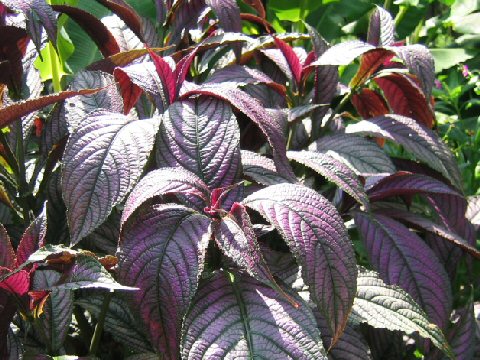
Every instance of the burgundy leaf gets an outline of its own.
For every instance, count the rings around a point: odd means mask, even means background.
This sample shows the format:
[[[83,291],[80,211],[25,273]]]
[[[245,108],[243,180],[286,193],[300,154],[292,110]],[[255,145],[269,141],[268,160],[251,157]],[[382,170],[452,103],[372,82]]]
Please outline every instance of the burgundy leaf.
[[[296,178],[288,162],[286,155],[286,142],[281,128],[277,120],[270,115],[263,107],[258,100],[253,98],[244,92],[232,86],[218,86],[206,85],[189,91],[182,96],[187,97],[197,94],[210,95],[224,100],[228,102],[234,107],[246,115],[260,128],[267,138],[273,152],[273,158],[278,172],[282,173],[283,176],[296,182]]]
[[[346,165],[341,161],[333,157],[328,154],[324,154],[312,151],[290,151],[286,153],[290,159],[294,160],[312,169],[329,180],[334,183],[342,190],[351,196],[367,210],[369,207],[369,201],[362,184],[354,172]]]
[[[177,88],[176,79],[174,72],[171,68],[169,64],[160,56],[156,54],[152,51],[149,51],[150,57],[155,65],[156,71],[162,83],[162,87],[166,93],[165,96],[167,97],[168,105],[174,102],[176,97],[177,92]]]
[[[446,272],[432,251],[419,236],[409,230],[403,225],[385,216],[356,212],[355,217],[355,222],[362,236],[371,263],[378,271],[381,277],[387,284],[399,286],[410,294],[422,307],[426,312],[431,320],[441,328],[445,328],[450,313],[452,302],[450,284]]]
[[[33,221],[25,231],[23,235],[17,248],[17,252],[16,267],[17,267],[25,263],[32,254],[41,247],[45,245],[45,238],[47,229],[47,225],[46,210],[44,209],[40,215]]]
[[[392,51],[387,49],[380,48],[376,48],[368,51],[361,56],[360,62],[360,66],[356,73],[354,77],[350,82],[349,87],[354,88],[364,84],[372,75],[378,71],[385,62],[392,58],[396,54]]]
[[[301,81],[302,69],[302,65],[297,55],[294,51],[292,47],[282,40],[274,36],[274,40],[277,47],[282,53],[286,60],[288,64],[290,71],[298,87]]]
[[[0,127],[4,127],[12,123],[16,120],[32,112],[43,108],[59,101],[79,95],[85,95],[94,94],[102,89],[83,89],[76,91],[65,91],[32,99],[16,102],[0,109]]]
[[[199,278],[204,266],[206,248],[211,235],[209,231],[210,221],[207,217],[181,205],[166,204],[145,207],[123,227],[120,239],[118,257],[119,257],[118,278],[124,284],[141,289],[131,295],[135,306],[146,326],[154,347],[165,354],[167,359],[177,359],[179,354],[180,331],[182,319],[196,291]]]
[[[139,179],[153,146],[155,134],[159,125],[159,118],[144,120],[133,120],[123,115],[104,112],[92,113],[86,118],[78,129],[70,136],[63,158],[64,165],[62,177],[62,192],[68,211],[68,220],[71,237],[71,243],[75,244],[90,233],[107,218],[113,207],[121,202]]]
[[[429,99],[426,99],[424,94],[417,84],[404,74],[390,74],[379,77],[375,77],[375,81],[381,89],[393,112],[402,115],[413,118],[421,124],[429,128],[432,128],[434,121],[434,113],[429,103]]]
[[[211,278],[200,283],[199,289],[186,316],[183,328],[181,352],[184,359],[226,359],[247,358],[251,359],[264,358],[279,359],[326,360],[327,356],[321,344],[321,338],[310,309],[298,296],[292,294],[297,302],[302,303],[297,309],[277,295],[275,291],[250,277],[217,271]]]
[[[0,84],[4,84],[7,85],[9,89],[14,89],[18,92],[20,92],[22,85],[22,76],[23,74],[22,59],[26,52],[28,41],[29,39],[25,30],[23,29],[12,26],[1,26],[0,30],[2,34],[0,38]]]
[[[277,48],[273,49],[266,49],[261,51],[262,54],[272,62],[265,61],[261,60],[262,66],[262,70],[264,71],[275,81],[283,84],[288,79],[296,82],[295,76],[290,67],[286,57],[285,57],[280,49]],[[283,74],[286,78],[286,79],[281,75]],[[279,70],[281,72],[278,74]]]
[[[290,180],[282,176],[276,169],[273,160],[253,152],[245,150],[242,150],[241,153],[242,164],[244,176],[253,180],[259,184],[266,185],[273,185],[282,183],[286,182],[290,182]]]
[[[313,66],[326,65],[348,65],[355,59],[368,51],[375,49],[373,45],[368,44],[358,40],[351,40],[353,41],[348,41],[337,44],[329,48],[320,56],[319,56],[318,60],[312,63]]]
[[[367,42],[375,46],[389,46],[393,44],[394,40],[395,24],[390,13],[384,9],[377,5],[370,17],[369,27],[368,31]]]
[[[391,113],[385,101],[379,93],[370,89],[366,88],[362,88],[361,90],[353,95],[351,100],[353,105],[357,111],[362,117],[366,119]]]
[[[0,266],[0,277],[9,276],[4,279],[0,281],[0,289],[2,289],[13,295],[17,295],[19,297],[26,295],[30,287],[30,277],[29,273],[25,270],[19,270],[14,273],[13,272],[10,276],[11,270]],[[1,295],[1,290],[0,291],[0,297]]]
[[[456,161],[453,155],[447,146],[439,140],[436,134],[431,130],[419,124],[414,120],[403,116],[391,114],[361,121],[355,124],[347,126],[346,133],[353,133],[372,136],[379,137],[391,140],[401,145],[408,151],[414,154],[417,159],[427,164],[432,168],[443,174],[458,189],[462,189],[462,181]]]
[[[419,81],[426,98],[428,102],[431,96],[435,78],[435,74],[434,59],[430,51],[425,46],[418,44],[412,44],[414,45],[401,46],[392,48],[400,59],[402,59],[411,74],[415,75]]]
[[[173,97],[177,98],[179,94],[181,87],[185,80],[190,70],[190,67],[200,47],[201,46],[197,46],[189,53],[180,59],[176,65],[174,73],[176,89],[175,96]]]
[[[240,164],[240,133],[236,119],[230,107],[226,102],[209,97],[202,97],[198,99],[180,101],[171,105],[164,117],[158,136],[156,157],[158,166],[171,167],[180,166],[194,173],[212,189],[229,186],[238,181],[241,169]]]
[[[143,92],[141,87],[137,85],[131,80],[131,76],[123,69],[116,68],[113,73],[115,78],[118,83],[121,94],[124,102],[123,111],[124,114],[128,114],[135,105],[139,99]],[[153,84],[153,81],[149,82]],[[142,84],[146,84],[143,81]],[[151,80],[152,77],[148,78]],[[154,86],[151,87],[154,88]]]
[[[16,258],[15,253],[12,246],[10,238],[6,230],[2,224],[0,224],[0,265],[1,267],[13,269],[16,263]]]
[[[243,0],[243,2],[255,9],[259,17],[266,19],[266,12],[263,4],[261,0]]]
[[[345,327],[356,289],[356,279],[357,273],[355,257],[352,246],[342,220],[337,211],[331,203],[316,192],[303,186],[290,184],[272,185],[251,195],[244,200],[245,205],[257,211],[278,230],[287,243],[302,269],[302,276],[305,282],[309,286],[312,298],[319,308],[333,333],[333,344],[338,339]]]
[[[206,184],[194,174],[182,168],[178,167],[176,168],[164,168],[152,171],[142,178],[132,191],[125,204],[121,221],[122,226],[136,209],[143,203],[152,198],[170,195],[175,195],[185,202],[189,206],[202,212],[209,202],[210,192]]]
[[[409,173],[409,172],[400,171],[384,178],[377,183],[372,188],[368,190],[369,197],[371,201],[377,201],[388,197],[404,195],[425,194],[447,194],[461,197],[462,195],[442,182],[425,175]]]

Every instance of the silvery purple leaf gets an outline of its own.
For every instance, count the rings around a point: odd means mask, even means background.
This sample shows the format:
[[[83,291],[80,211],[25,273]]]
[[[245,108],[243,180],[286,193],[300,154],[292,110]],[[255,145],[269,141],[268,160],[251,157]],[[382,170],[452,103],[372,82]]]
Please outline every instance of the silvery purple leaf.
[[[14,269],[16,262],[16,256],[12,246],[10,238],[4,226],[0,222],[0,266],[5,268]]]
[[[136,311],[139,311],[153,345],[169,359],[177,359],[179,352],[180,330],[183,317],[196,291],[199,278],[203,270],[206,250],[210,237],[210,219],[184,206],[171,204],[142,207],[140,211],[125,224],[120,237],[118,257],[118,278],[123,284],[140,288],[130,296]]]
[[[138,318],[132,313],[126,300],[123,298],[121,293],[116,292],[110,301],[104,324],[106,333],[108,332],[120,343],[126,346],[127,348],[136,352],[143,352],[154,351],[138,323]],[[98,319],[104,300],[104,296],[89,293],[88,295],[76,300],[75,304],[81,307]]]
[[[114,14],[112,15],[102,17],[101,21],[108,29],[115,39],[121,52],[123,52],[135,49],[141,49],[144,47],[144,43],[139,38],[127,25],[119,16]]]
[[[283,177],[276,169],[273,160],[259,154],[249,151],[245,150],[241,150],[241,154],[242,164],[244,176],[251,179],[260,184],[265,185],[273,185],[282,183],[286,182],[290,182],[289,179]]]
[[[294,80],[294,76],[291,70],[287,60],[283,54],[280,49],[264,49],[266,50],[261,50],[262,53],[275,64],[286,77],[291,80]]]
[[[156,153],[157,164],[161,167],[181,167],[197,175],[211,189],[229,186],[238,181],[241,170],[240,147],[240,131],[235,117],[229,104],[223,101],[209,97],[202,97],[198,99],[179,101],[171,105],[165,114],[158,135]]]
[[[47,225],[46,210],[45,207],[37,218],[35,218],[25,231],[18,245],[16,252],[16,265],[17,267],[26,262],[30,256],[34,252],[45,244],[45,240],[47,229]]]
[[[74,298],[72,290],[63,290],[54,289],[50,293],[46,303],[43,309],[43,314],[38,321],[39,329],[44,334],[39,338],[45,340],[45,345],[55,353],[62,347],[69,330],[72,319],[73,303]],[[62,274],[52,270],[38,270],[34,272],[32,290],[37,291],[48,289],[56,284],[60,279]]]
[[[99,249],[102,253],[110,255],[114,255],[117,249],[117,245],[119,236],[120,226],[120,222],[121,216],[119,212],[114,210],[102,225],[101,225],[83,240],[90,245],[95,249]],[[91,248],[87,245],[86,248]]]
[[[397,47],[393,47],[392,50],[396,52],[397,56],[402,59],[411,74],[416,75],[425,94],[426,99],[429,100],[432,93],[432,88],[434,84],[435,76],[435,72],[434,59],[430,51],[425,46],[418,44]]]
[[[273,290],[248,276],[217,271],[210,279],[202,281],[184,322],[182,333],[181,355],[183,360],[216,359],[277,359],[326,360],[327,356],[321,342],[320,334],[316,326],[314,317],[308,306],[297,295],[291,294],[301,306],[296,308],[282,298]]]
[[[113,207],[120,203],[134,186],[142,173],[154,143],[155,134],[159,125],[159,117],[145,120],[134,120],[124,115],[105,112],[97,112],[88,116],[70,137],[66,147],[63,159],[62,188],[63,197],[68,210],[67,214],[71,237],[71,243],[75,244],[89,234],[107,218]]]
[[[464,360],[475,359],[474,355],[477,339],[476,334],[476,330],[478,327],[474,311],[473,303],[471,302],[464,307],[459,309],[455,309],[452,316],[453,323],[450,329],[448,336],[449,341],[456,359],[459,360]]]
[[[452,303],[450,284],[448,277],[444,269],[433,252],[420,237],[398,222],[382,215],[357,212],[354,217],[357,226],[367,250],[370,262],[379,272],[381,277],[387,284],[399,286],[410,294],[422,307],[426,312],[431,320],[441,328],[445,328],[450,314]]]
[[[419,124],[414,120],[403,116],[391,114],[369,119],[347,126],[346,133],[351,133],[379,137],[391,140],[401,145],[408,151],[414,154],[418,160],[422,161],[448,178],[457,189],[462,189],[462,182],[460,174],[455,158],[449,149],[437,136],[433,131]]]
[[[430,322],[427,315],[420,307],[411,296],[399,287],[385,284],[375,272],[361,269],[359,273],[357,287],[357,293],[351,315],[351,320],[355,323],[366,323],[376,328],[387,329],[393,331],[401,331],[407,334],[412,334],[418,332],[420,336],[426,339],[431,339],[434,345],[443,351],[449,358],[454,358],[452,351],[441,329],[436,325]]]
[[[234,107],[243,113],[253,121],[261,130],[265,134],[272,149],[273,157],[277,171],[293,182],[297,181],[286,156],[286,141],[281,127],[278,120],[265,110],[261,103],[256,99],[234,86],[221,86],[205,85],[189,91],[182,96],[186,97],[198,94],[208,95],[219,98],[228,102]]]
[[[60,103],[54,107],[48,118],[44,124],[44,129],[41,136],[41,141],[40,145],[42,156],[46,159],[50,153],[58,143],[68,135],[68,128],[65,116],[65,110],[64,103]]]
[[[150,199],[157,197],[168,195],[175,195],[185,202],[189,206],[201,212],[209,204],[210,198],[210,192],[206,184],[194,174],[182,168],[164,168],[152,171],[142,178],[133,190],[126,201],[122,215],[121,224],[123,225],[125,222],[140,205]]]
[[[326,50],[316,61],[311,64],[312,66],[333,65],[348,65],[355,59],[361,55],[371,50],[375,49],[375,46],[368,44],[358,40],[352,40],[350,41],[342,42],[331,47]]]
[[[478,228],[480,224],[480,195],[476,195],[478,196],[470,196],[467,198],[468,202],[468,205],[467,210],[465,216],[472,224]],[[242,161],[243,159],[243,151],[242,153]]]
[[[369,201],[362,184],[355,173],[346,165],[341,161],[327,154],[318,153],[313,151],[288,151],[287,156],[291,159],[296,161],[312,169],[316,172],[335,184],[342,190],[351,196],[367,210],[369,207]]]
[[[368,31],[367,42],[375,46],[388,46],[393,44],[394,40],[395,24],[390,13],[381,7],[377,5],[370,17],[369,27]]]
[[[276,228],[288,244],[298,263],[302,268],[302,275],[305,282],[309,287],[312,298],[319,308],[332,331],[334,342],[338,339],[345,327],[356,289],[357,268],[353,248],[342,220],[334,206],[330,202],[315,191],[300,185],[288,184],[280,184],[271,186],[256,192],[245,199],[243,204],[257,211]]]
[[[309,150],[312,150],[329,155],[343,162],[355,171],[356,174],[365,176],[382,173],[391,173],[395,172],[395,167],[388,155],[373,141],[358,136],[354,136],[347,134],[333,134],[335,135],[324,136],[309,146]]]
[[[184,36],[188,35],[189,30],[193,29],[198,26],[198,22],[202,12],[204,11],[206,7],[205,0],[183,0],[185,1],[175,0],[168,14],[167,25],[170,24],[171,36],[169,40],[169,44],[179,45],[178,44]]]
[[[65,116],[70,130],[75,129],[80,125],[85,117],[92,111],[103,109],[115,113],[122,113],[123,109],[123,101],[115,85],[115,80],[112,75],[98,71],[79,71],[70,85],[70,90],[78,90],[88,88],[102,88],[100,92],[90,95],[82,95],[65,101]]]

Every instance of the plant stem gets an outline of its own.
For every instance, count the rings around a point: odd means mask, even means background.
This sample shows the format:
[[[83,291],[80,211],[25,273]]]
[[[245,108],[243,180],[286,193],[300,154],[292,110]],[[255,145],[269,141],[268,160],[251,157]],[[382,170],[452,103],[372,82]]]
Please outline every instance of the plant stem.
[[[384,4],[383,8],[388,11],[390,9],[392,2],[392,0],[385,0],[384,3]]]
[[[47,46],[49,51],[50,59],[52,74],[52,81],[53,87],[55,92],[59,92],[62,90],[60,73],[59,64],[59,59],[57,54],[52,44],[49,42]]]
[[[74,315],[80,330],[80,334],[84,341],[86,342],[91,339],[93,335],[91,330],[90,325],[84,314],[82,309],[80,307],[76,306],[75,305],[73,312]]]
[[[402,21],[406,14],[408,10],[408,6],[400,6],[399,12],[398,13],[395,18],[395,27],[398,27],[399,23]]]
[[[113,291],[109,291],[105,296],[95,329],[91,342],[89,350],[89,356],[95,356],[98,349],[103,331],[105,319],[109,306],[111,300],[113,296]]]
[[[16,148],[16,155],[18,167],[17,177],[17,181],[19,189],[19,202],[22,208],[22,212],[24,220],[28,225],[30,221],[29,210],[27,199],[29,193],[29,189],[28,184],[26,180],[25,157],[24,150],[23,133],[23,129],[21,120],[17,120],[15,124],[16,135],[17,139]]]

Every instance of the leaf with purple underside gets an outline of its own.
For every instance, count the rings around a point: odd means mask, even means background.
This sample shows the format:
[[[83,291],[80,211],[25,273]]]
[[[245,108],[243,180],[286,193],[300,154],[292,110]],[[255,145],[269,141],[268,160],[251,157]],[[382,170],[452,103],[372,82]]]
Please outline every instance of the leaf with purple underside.
[[[390,13],[381,7],[377,6],[373,12],[370,17],[369,27],[368,31],[367,42],[375,46],[388,46],[393,44],[394,40],[395,24]]]
[[[291,294],[302,305],[297,309],[278,296],[275,291],[248,276],[217,271],[210,279],[202,281],[196,296],[185,319],[182,334],[181,354],[183,359],[216,359],[261,358],[272,359],[279,358],[327,360],[326,353],[321,343],[320,334],[316,326],[314,317],[307,305],[297,295]]]
[[[243,113],[253,121],[261,130],[265,134],[272,149],[274,162],[278,172],[282,173],[283,176],[294,182],[297,181],[286,156],[286,141],[281,127],[277,119],[265,110],[261,103],[256,99],[234,86],[219,85],[215,86],[211,85],[204,85],[189,91],[182,96],[185,97],[200,94],[213,96],[229,102],[234,107]]]
[[[211,236],[209,228],[211,222],[209,218],[181,205],[168,204],[164,205],[145,206],[123,227],[120,239],[118,257],[118,279],[124,284],[141,289],[131,294],[132,300],[148,330],[149,335],[156,349],[165,353],[168,358],[178,359],[181,324],[182,319],[196,291],[199,278],[204,266],[206,248]]]
[[[275,44],[285,58],[287,62],[288,66],[297,86],[301,83],[302,70],[302,65],[298,56],[294,51],[292,47],[282,40],[276,37],[274,37]]]
[[[462,188],[462,182],[459,170],[454,157],[450,150],[438,137],[433,131],[419,124],[414,120],[403,116],[390,114],[369,119],[347,126],[346,133],[350,133],[384,138],[395,142],[401,145],[408,151],[412,153],[421,161],[427,164],[432,168],[438,171],[451,181],[453,185],[460,189]]]
[[[100,111],[89,115],[70,137],[66,147],[63,159],[64,164],[62,176],[62,193],[68,211],[67,215],[71,237],[71,243],[75,244],[89,234],[107,218],[113,207],[121,202],[139,179],[153,146],[155,135],[161,119],[157,118],[142,120],[135,120],[123,115]]]
[[[398,222],[383,215],[355,212],[355,222],[364,242],[371,263],[378,271],[382,279],[389,285],[398,285],[410,294],[425,310],[432,322],[443,328],[447,325],[452,303],[450,284],[448,277],[444,269],[433,252],[420,237]]]
[[[156,159],[159,167],[181,167],[197,175],[211,189],[229,186],[238,181],[241,169],[240,162],[240,131],[235,117],[229,104],[223,101],[207,97],[176,102],[172,104],[164,115],[162,124],[158,133],[156,152]]]
[[[291,159],[296,161],[310,168],[326,178],[328,180],[334,183],[342,190],[354,198],[358,203],[362,205],[367,209],[369,208],[369,201],[362,184],[354,172],[349,167],[339,160],[327,154],[318,153],[313,151],[288,151],[287,156]]]
[[[309,287],[312,298],[326,319],[332,331],[334,342],[338,339],[345,327],[356,289],[357,268],[353,248],[342,220],[334,206],[327,200],[315,191],[300,185],[288,184],[280,184],[271,186],[256,192],[245,199],[243,204],[257,211],[278,230],[287,243],[302,269],[302,275],[305,282]]]
[[[132,191],[125,203],[122,215],[121,224],[123,225],[125,222],[140,205],[150,199],[163,196],[172,195],[177,197],[188,206],[202,212],[210,201],[210,192],[206,184],[194,174],[182,168],[176,168],[163,168],[150,172],[142,178]]]
[[[453,319],[453,323],[447,336],[457,360],[466,360],[473,359],[476,348],[476,344],[478,341],[476,330],[478,327],[474,311],[473,302],[471,302],[464,307],[459,309],[455,309],[452,315]]]
[[[9,235],[3,225],[0,222],[0,266],[11,269],[15,266],[16,260],[15,252],[14,252]]]
[[[353,307],[351,316],[351,320],[355,323],[366,323],[376,328],[385,329],[396,331],[398,330],[410,335],[417,332],[424,338],[429,339],[450,358],[454,358],[452,351],[445,337],[439,327],[431,323],[425,313],[410,295],[398,287],[385,284],[375,272],[362,269],[360,269],[358,278],[357,293]]]
[[[395,172],[395,167],[388,155],[374,142],[362,137],[345,134],[336,134],[334,135],[324,136],[309,146],[309,150],[312,150],[329,155],[343,162],[355,171],[358,175],[362,175],[366,176],[381,173],[391,173]]]
[[[32,254],[41,247],[44,246],[47,228],[46,207],[42,212],[29,226],[25,231],[23,235],[17,248],[17,253],[16,266],[20,266],[22,264],[27,261],[31,254]]]
[[[273,185],[282,183],[286,182],[290,182],[289,179],[285,178],[279,173],[276,170],[275,166],[274,161],[266,157],[256,153],[246,150],[241,150],[241,154],[242,164],[244,176],[255,181],[256,182],[263,185]]]
[[[316,61],[311,64],[312,66],[335,65],[348,65],[355,59],[361,55],[371,50],[375,49],[375,46],[368,44],[358,40],[352,40],[337,44],[327,49]]]

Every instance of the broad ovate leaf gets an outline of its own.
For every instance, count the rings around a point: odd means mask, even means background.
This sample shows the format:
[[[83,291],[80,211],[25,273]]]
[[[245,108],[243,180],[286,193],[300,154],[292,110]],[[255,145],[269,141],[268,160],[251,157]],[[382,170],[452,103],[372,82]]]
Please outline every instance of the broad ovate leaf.
[[[123,115],[104,112],[98,112],[88,116],[70,137],[66,147],[63,159],[64,163],[62,178],[62,191],[64,200],[68,210],[68,220],[71,237],[71,243],[75,244],[90,233],[106,219],[114,206],[121,202],[139,179],[153,146],[155,136],[159,123],[159,118],[155,118],[143,120],[135,120]]]
[[[401,145],[408,151],[415,155],[417,159],[427,164],[432,168],[438,171],[451,181],[453,185],[460,189],[462,188],[462,182],[459,170],[453,155],[446,145],[440,141],[436,134],[431,130],[422,125],[418,124],[415,120],[399,115],[390,114],[369,119],[347,126],[346,133],[357,134],[379,137],[391,140]]]
[[[121,283],[139,288],[139,290],[131,294],[131,300],[146,326],[148,334],[155,348],[164,353],[168,359],[178,359],[181,324],[183,317],[196,291],[200,275],[203,269],[206,249],[210,236],[210,219],[191,209],[181,205],[167,204],[163,205],[144,206],[123,227],[120,238],[119,251],[118,278]]]
[[[357,136],[345,134],[336,134],[334,135],[324,136],[309,146],[309,149],[329,155],[343,162],[353,169],[359,175],[366,176],[374,174],[385,173],[391,173],[395,172],[395,167],[388,155],[373,141]]]
[[[19,266],[27,261],[28,259],[34,252],[45,244],[45,240],[47,229],[47,224],[46,207],[42,212],[28,227],[23,234],[19,244],[17,248],[17,253],[16,266]]]
[[[290,159],[294,160],[310,168],[338,186],[339,188],[347,193],[359,203],[367,209],[369,208],[369,201],[362,184],[357,176],[352,169],[351,169],[341,161],[333,157],[328,154],[324,154],[312,151],[290,151],[286,153]]]
[[[375,46],[366,43],[358,40],[352,40],[337,44],[329,48],[314,62],[310,65],[316,66],[325,65],[348,65],[355,59],[361,55],[367,52],[375,49]]]
[[[363,239],[370,261],[385,282],[390,285],[397,285],[409,293],[422,307],[428,315],[430,320],[442,328],[447,325],[452,303],[450,284],[445,270],[433,252],[418,235],[412,232],[402,224],[392,219],[382,215],[357,212],[354,217],[358,229]]]
[[[158,134],[157,150],[156,154],[157,164],[161,167],[181,167],[197,175],[211,189],[229,186],[238,180],[241,169],[240,164],[240,133],[236,118],[233,113],[230,105],[223,101],[209,97],[202,97],[198,99],[180,101],[171,105],[165,115]]]
[[[250,277],[226,272],[217,272],[210,279],[202,281],[184,322],[182,333],[182,346],[181,351],[182,359],[188,360],[207,359],[316,359],[327,359],[313,315],[307,304],[296,295],[292,295],[301,306],[296,308],[280,297],[275,291]]]
[[[410,295],[398,287],[385,284],[375,272],[362,269],[359,273],[357,285],[357,295],[355,299],[352,311],[351,318],[355,323],[366,323],[376,328],[387,329],[393,331],[401,331],[407,334],[412,334],[418,332],[420,336],[427,339],[431,339],[434,345],[440,349],[449,357],[454,358],[452,351],[446,340],[444,335],[439,327],[431,322],[426,314]]]
[[[0,224],[0,266],[11,269],[15,266],[16,260],[15,252],[14,252],[10,238],[6,230],[2,224]]]
[[[333,334],[333,343],[337,340],[345,327],[356,289],[357,268],[353,248],[342,220],[334,206],[327,200],[315,191],[300,185],[288,184],[280,184],[271,186],[256,192],[245,199],[243,204],[257,211],[276,228],[288,244],[298,263],[302,268],[302,276],[305,282],[309,287],[312,298],[325,318]]]

